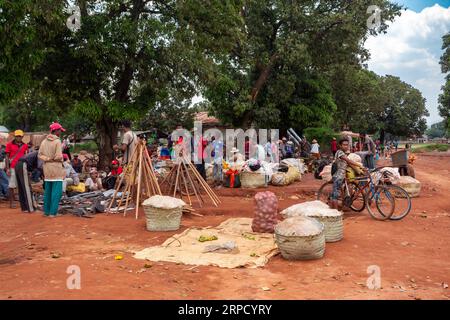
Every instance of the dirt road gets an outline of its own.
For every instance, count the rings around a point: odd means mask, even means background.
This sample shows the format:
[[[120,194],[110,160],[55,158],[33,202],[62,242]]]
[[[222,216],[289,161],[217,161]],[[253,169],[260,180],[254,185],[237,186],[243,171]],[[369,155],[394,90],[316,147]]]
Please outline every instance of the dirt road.
[[[176,232],[162,233],[146,232],[143,214],[137,222],[132,215],[125,218],[120,215],[97,215],[93,220],[71,216],[49,219],[37,214],[26,214],[8,209],[6,203],[0,203],[0,299],[450,299],[450,288],[446,288],[450,283],[450,157],[438,155],[420,155],[415,165],[416,176],[422,183],[421,198],[413,199],[413,212],[403,221],[377,222],[366,214],[346,214],[344,241],[327,245],[325,257],[320,260],[304,262],[287,262],[277,255],[262,269],[222,269],[214,267],[195,267],[170,263],[151,263],[151,268],[144,268],[144,261],[134,259],[130,252],[161,243]],[[218,192],[224,202],[220,208],[207,207],[197,210],[206,217],[184,216],[180,232],[190,226],[214,226],[231,217],[253,217],[253,191],[223,189]],[[285,188],[269,187],[279,196],[281,210],[295,203],[313,199],[320,182],[308,175],[301,182]],[[72,265],[80,266],[81,273],[81,290],[67,290],[67,268]],[[368,266],[379,266],[381,273],[381,289],[371,290],[366,287]],[[119,262],[113,258],[121,253],[125,258]]]

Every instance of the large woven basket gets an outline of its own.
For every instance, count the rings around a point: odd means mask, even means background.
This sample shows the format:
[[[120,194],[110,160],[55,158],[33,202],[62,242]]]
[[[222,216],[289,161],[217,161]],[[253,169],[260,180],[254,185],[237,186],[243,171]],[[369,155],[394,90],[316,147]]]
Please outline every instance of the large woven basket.
[[[173,209],[166,209],[156,208],[152,206],[147,205],[143,205],[146,218],[146,225],[148,231],[172,231],[177,230],[180,228],[182,213],[182,207],[177,208]]]
[[[287,235],[280,231],[280,226],[282,223],[278,224],[275,228],[275,236],[277,245],[283,257],[288,260],[304,260],[319,259],[323,257],[325,252],[325,237],[323,224],[314,219],[303,217],[293,217],[286,220],[298,220],[301,224],[303,219],[311,220],[319,225],[318,232],[308,235]]]
[[[242,172],[240,175],[241,187],[244,188],[255,188],[266,187],[267,185],[267,180],[265,175],[263,174],[252,172]]]
[[[335,242],[339,241],[343,239],[343,220],[342,216],[323,216],[319,214],[317,215],[308,215],[308,217],[314,218],[318,220],[319,222],[323,223],[324,227],[325,241],[328,242]]]

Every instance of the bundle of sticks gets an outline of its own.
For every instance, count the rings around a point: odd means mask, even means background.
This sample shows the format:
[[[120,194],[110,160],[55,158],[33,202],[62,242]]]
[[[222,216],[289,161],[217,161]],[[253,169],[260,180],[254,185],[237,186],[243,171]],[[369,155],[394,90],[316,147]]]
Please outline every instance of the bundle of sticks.
[[[151,158],[146,147],[146,142],[144,139],[140,139],[135,149],[127,166],[124,170],[124,173],[118,181],[108,212],[111,212],[111,208],[116,202],[117,195],[121,191],[121,187],[125,180],[126,184],[124,191],[123,191],[116,207],[122,209],[122,203],[125,202],[125,206],[123,208],[124,216],[126,216],[129,204],[134,201],[136,209],[135,213],[136,219],[138,219],[139,209],[142,201],[154,195],[162,195],[161,190],[153,167]]]
[[[192,198],[196,198],[200,207],[205,203],[205,201],[202,195],[203,190],[216,207],[221,203],[221,201],[200,174],[190,160],[180,154],[171,170],[161,183],[165,194],[175,197],[179,194],[180,199],[187,198],[189,205],[192,206]]]

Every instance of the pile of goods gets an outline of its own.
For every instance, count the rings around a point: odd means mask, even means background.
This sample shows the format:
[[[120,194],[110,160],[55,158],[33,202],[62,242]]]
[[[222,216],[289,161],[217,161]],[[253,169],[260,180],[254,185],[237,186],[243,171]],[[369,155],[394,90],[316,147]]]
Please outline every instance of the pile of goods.
[[[281,213],[284,218],[287,218],[299,216],[303,216],[313,218],[324,224],[325,229],[324,232],[325,234],[326,242],[336,242],[342,240],[343,236],[343,213],[339,211],[334,209],[330,209],[325,203],[316,200],[295,205],[282,211]]]
[[[60,202],[60,207],[59,214],[71,214],[82,217],[91,218],[94,214],[106,212],[109,205],[112,199],[114,191],[108,191],[104,192],[100,191],[95,192],[83,193],[75,195],[71,197],[67,196],[63,196]],[[42,211],[44,199],[43,195],[40,195],[37,200],[38,200],[38,209]]]
[[[296,167],[291,165],[286,173],[282,172],[274,173],[271,180],[272,185],[280,186],[284,186],[289,185],[296,181],[301,181],[301,175],[300,170]]]
[[[276,225],[275,229],[276,243],[283,257],[284,258],[290,260],[303,260],[318,259],[323,257],[325,250],[325,240],[324,225],[316,220],[311,218],[298,216],[300,217],[291,217]]]
[[[180,227],[183,208],[186,204],[185,202],[180,199],[167,196],[155,195],[144,201],[143,206],[146,217],[146,225],[148,231],[171,231],[178,230]]]
[[[267,192],[260,192],[255,195],[255,217],[252,224],[252,229],[254,232],[265,233],[274,233],[274,228],[277,223],[278,204],[278,200],[275,194],[269,191]]]
[[[397,182],[393,183],[401,187],[407,191],[410,197],[418,197],[420,194],[421,189],[421,185],[420,181],[416,180],[416,179],[409,176],[400,176]]]

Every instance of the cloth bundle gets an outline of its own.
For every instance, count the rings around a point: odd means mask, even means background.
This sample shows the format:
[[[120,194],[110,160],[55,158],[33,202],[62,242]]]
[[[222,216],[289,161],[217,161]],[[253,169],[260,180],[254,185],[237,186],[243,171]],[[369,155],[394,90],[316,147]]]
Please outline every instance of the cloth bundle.
[[[278,201],[277,196],[272,192],[268,191],[266,192],[260,192],[255,195],[255,217],[252,224],[252,231],[260,233],[274,233],[274,228],[277,223]]]

